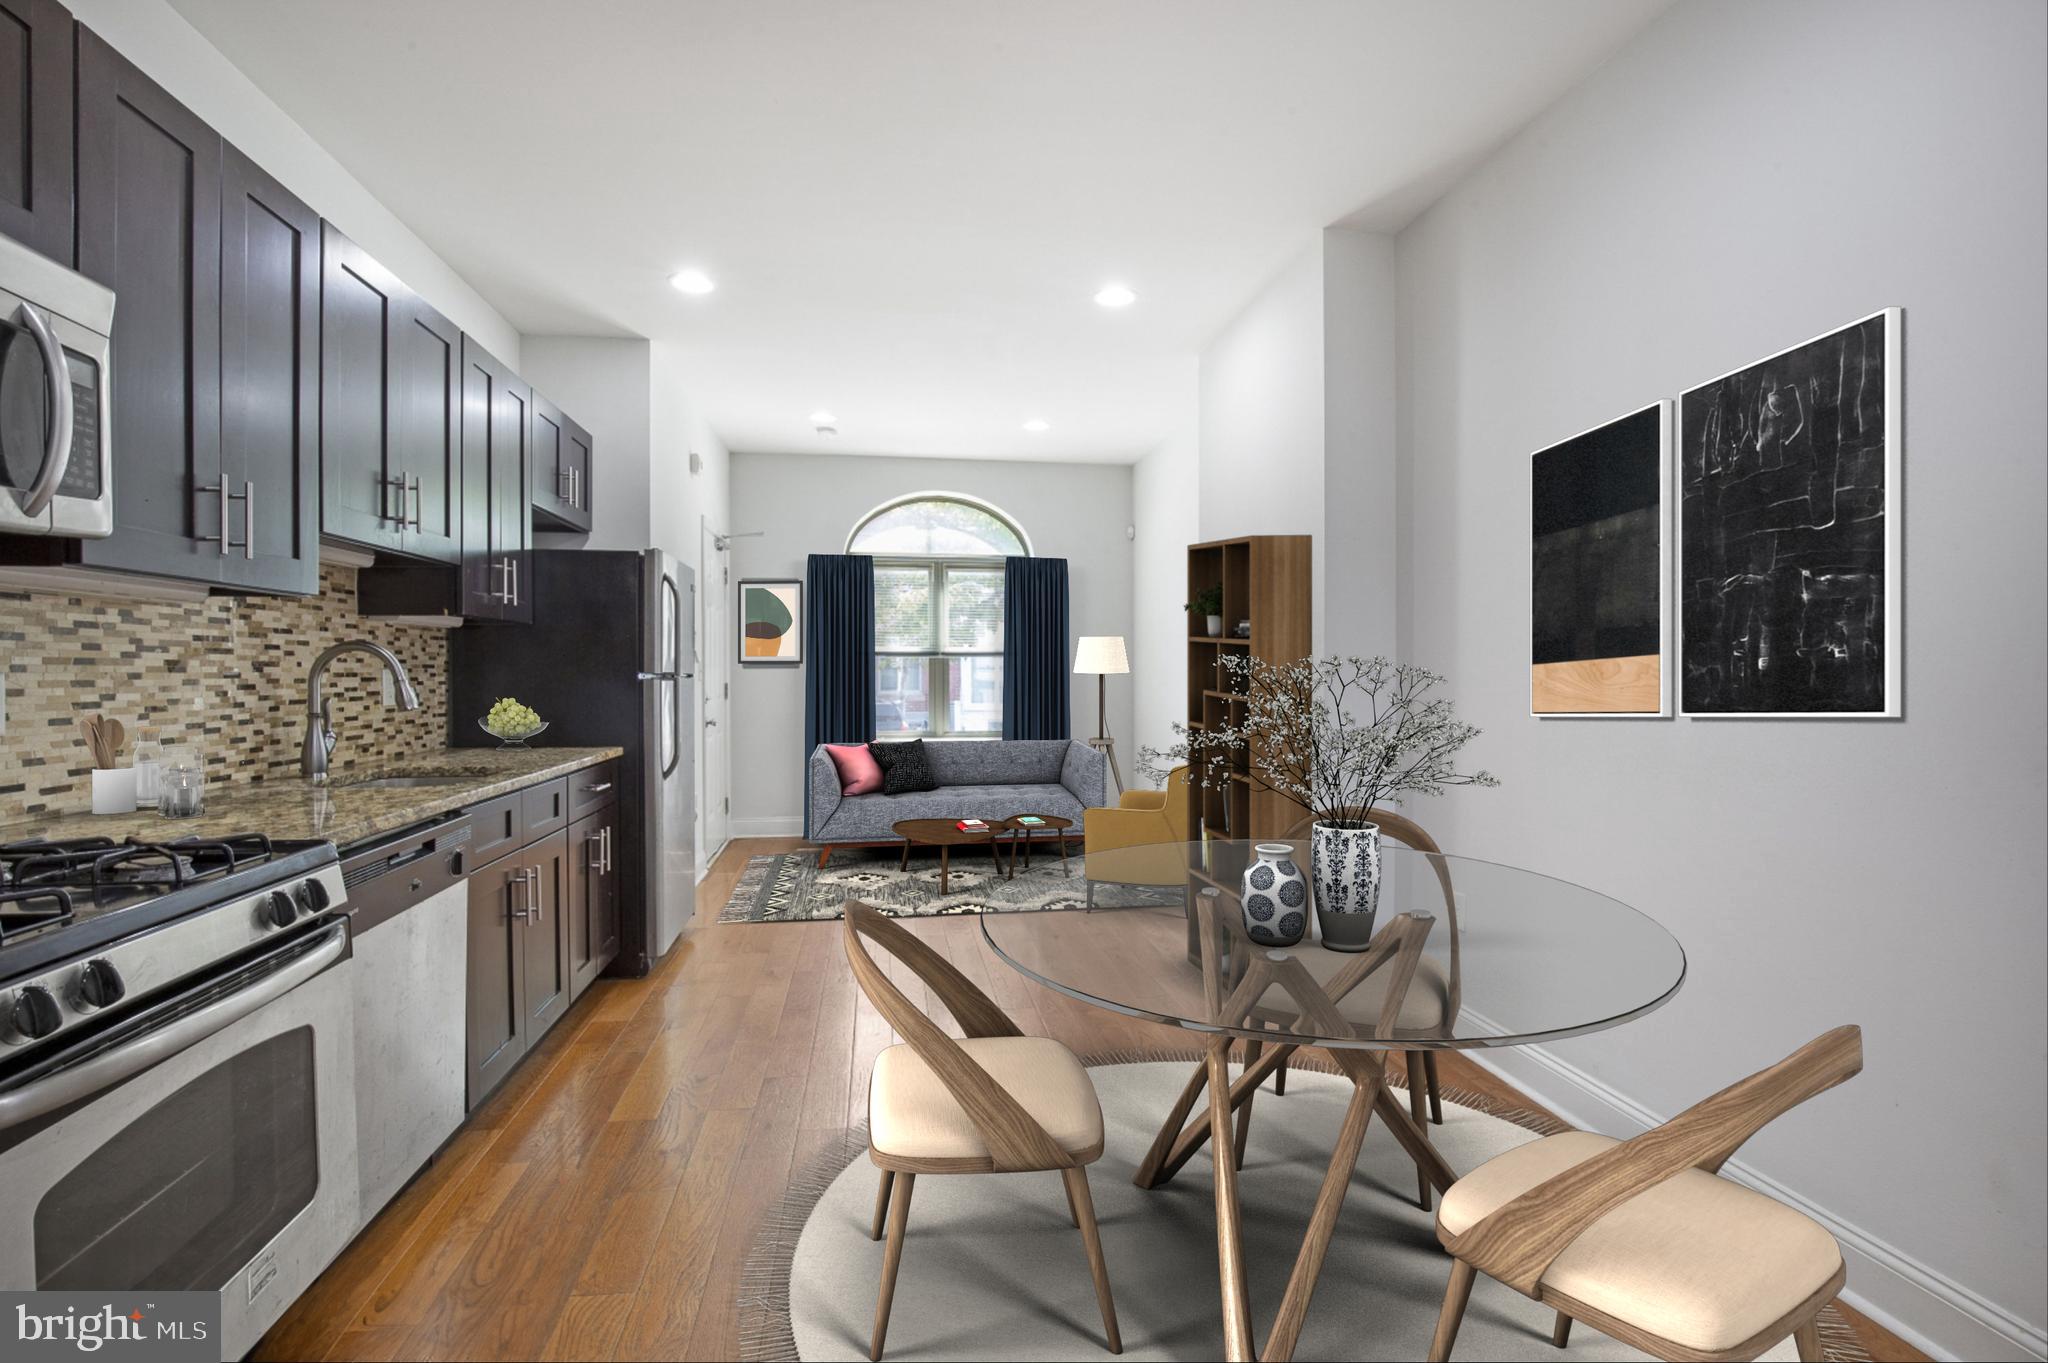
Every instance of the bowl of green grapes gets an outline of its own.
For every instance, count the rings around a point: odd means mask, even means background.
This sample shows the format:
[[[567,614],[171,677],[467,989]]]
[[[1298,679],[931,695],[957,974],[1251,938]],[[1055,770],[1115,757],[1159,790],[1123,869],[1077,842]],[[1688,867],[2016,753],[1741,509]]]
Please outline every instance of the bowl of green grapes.
[[[492,707],[487,716],[479,721],[480,727],[499,740],[502,747],[524,747],[549,727],[533,709],[512,698],[501,698]]]

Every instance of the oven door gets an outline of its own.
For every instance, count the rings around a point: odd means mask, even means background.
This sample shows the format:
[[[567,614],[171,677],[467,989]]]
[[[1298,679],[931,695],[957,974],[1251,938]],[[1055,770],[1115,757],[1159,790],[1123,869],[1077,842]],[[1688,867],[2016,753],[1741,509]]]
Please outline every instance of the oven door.
[[[358,1188],[354,1135],[353,1011],[347,923],[338,920],[230,973],[164,1000],[11,1081],[0,1092],[0,1287],[53,1290],[218,1290],[222,1295],[222,1358],[240,1358],[349,1240],[357,1222]]]

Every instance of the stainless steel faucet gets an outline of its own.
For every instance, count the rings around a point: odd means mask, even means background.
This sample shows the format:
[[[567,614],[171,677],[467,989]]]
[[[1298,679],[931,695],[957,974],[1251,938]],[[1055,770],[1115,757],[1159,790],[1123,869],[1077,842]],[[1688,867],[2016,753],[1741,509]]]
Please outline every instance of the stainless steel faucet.
[[[314,784],[323,784],[328,780],[329,758],[339,740],[332,728],[328,700],[322,693],[323,676],[331,662],[341,654],[352,651],[367,652],[379,658],[393,675],[399,708],[409,711],[419,709],[418,696],[398,658],[387,648],[367,640],[349,640],[330,647],[318,656],[311,668],[308,683],[306,730],[302,746],[301,769],[303,779]]]

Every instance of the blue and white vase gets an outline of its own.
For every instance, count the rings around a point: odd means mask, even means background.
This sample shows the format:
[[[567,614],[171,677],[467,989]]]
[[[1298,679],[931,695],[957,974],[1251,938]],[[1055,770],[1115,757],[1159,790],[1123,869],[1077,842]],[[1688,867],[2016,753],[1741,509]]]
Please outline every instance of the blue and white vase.
[[[1311,859],[1316,911],[1323,945],[1332,950],[1360,952],[1368,947],[1373,935],[1381,876],[1381,830],[1377,824],[1360,821],[1334,822],[1318,821],[1312,828]]]
[[[1254,943],[1278,948],[1299,943],[1307,927],[1308,884],[1295,858],[1294,848],[1288,843],[1261,843],[1256,845],[1257,860],[1243,873],[1241,899],[1245,931]]]

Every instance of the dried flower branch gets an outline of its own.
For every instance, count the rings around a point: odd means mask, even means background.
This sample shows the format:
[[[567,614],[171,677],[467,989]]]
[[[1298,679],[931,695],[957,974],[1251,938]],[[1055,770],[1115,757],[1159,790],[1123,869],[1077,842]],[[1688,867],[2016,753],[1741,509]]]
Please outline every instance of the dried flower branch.
[[[1227,706],[1224,725],[1192,728],[1176,721],[1172,746],[1140,751],[1140,771],[1160,783],[1172,766],[1188,765],[1190,782],[1205,789],[1222,788],[1235,773],[1290,800],[1321,821],[1343,823],[1352,812],[1398,803],[1406,795],[1437,795],[1450,786],[1499,784],[1489,772],[1458,773],[1453,758],[1480,730],[1456,720],[1450,700],[1427,694],[1445,679],[1426,669],[1381,658],[1325,657],[1283,663],[1232,655],[1220,660],[1230,690],[1244,698]]]

